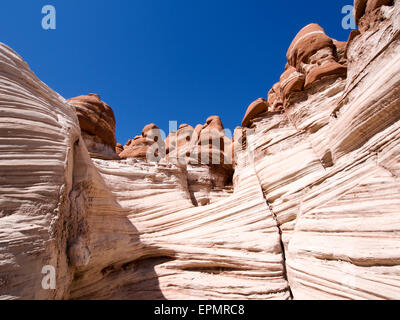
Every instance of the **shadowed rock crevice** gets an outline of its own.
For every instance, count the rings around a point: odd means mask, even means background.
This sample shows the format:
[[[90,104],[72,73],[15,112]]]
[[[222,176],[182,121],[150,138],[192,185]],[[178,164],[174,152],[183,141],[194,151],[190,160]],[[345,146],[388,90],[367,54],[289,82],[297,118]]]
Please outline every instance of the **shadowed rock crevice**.
[[[238,272],[243,271],[243,269],[237,268],[228,267],[216,266],[211,267],[203,266],[204,267],[198,266],[200,267],[188,267],[183,269],[183,270],[193,272],[207,273],[216,275],[229,272],[233,272],[238,271]]]
[[[293,299],[293,294],[290,285],[290,281],[287,270],[287,261],[286,254],[287,256],[285,245],[283,239],[283,231],[277,216],[274,212],[272,207],[267,198],[263,189],[261,181],[258,175],[256,170],[255,169],[257,179],[259,184],[259,187],[266,203],[278,229],[279,234],[279,238],[280,248],[282,254],[283,262],[282,266],[283,270],[283,276],[285,280],[286,280],[288,284],[288,288],[287,288],[290,294],[290,298]]]

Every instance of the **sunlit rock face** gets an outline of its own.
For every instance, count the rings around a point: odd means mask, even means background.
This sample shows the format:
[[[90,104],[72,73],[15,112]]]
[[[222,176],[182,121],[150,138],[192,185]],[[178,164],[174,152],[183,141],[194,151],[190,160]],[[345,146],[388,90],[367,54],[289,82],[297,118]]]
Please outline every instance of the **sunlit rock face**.
[[[188,174],[188,183],[193,202],[197,206],[207,205],[229,195],[232,191],[233,163],[233,146],[231,137],[227,134],[219,116],[210,116],[204,125],[199,124],[195,128],[186,124],[182,124],[176,132],[172,132],[165,141],[166,149],[166,159],[169,163],[181,166],[185,166]]]
[[[254,153],[256,172],[270,209],[277,218],[285,250],[287,276],[294,299],[398,299],[400,295],[399,281],[400,277],[400,238],[396,235],[399,229],[400,187],[399,177],[400,159],[399,139],[400,135],[400,95],[399,6],[399,2],[395,7],[385,7],[386,18],[362,33],[354,35],[346,47],[347,67],[347,79],[339,74],[320,79],[302,92],[293,93],[285,106],[285,113],[271,112],[254,122],[252,128],[254,134],[248,146]],[[307,70],[302,64],[310,64],[302,50],[297,51],[291,64],[304,69],[308,78],[313,69]],[[322,44],[314,48],[316,52],[328,49],[327,54],[331,52],[332,44],[317,27]]]
[[[69,99],[68,102],[75,110],[78,118],[82,136],[85,142],[87,148],[93,157],[96,157],[108,159],[117,159],[116,150],[116,142],[115,129],[116,123],[113,111],[110,106],[103,102],[98,94],[90,94]]]
[[[164,153],[165,145],[163,141],[162,141],[160,129],[154,124],[150,124],[145,126],[140,136],[136,136],[135,138],[128,141],[119,154],[120,159],[125,159],[134,158],[156,162],[160,160],[160,154]]]
[[[287,62],[285,69],[278,82],[272,87],[268,94],[269,111],[274,112],[282,112],[294,102],[298,97],[306,95],[308,91],[315,87],[319,86],[320,82],[329,78],[333,79],[340,78],[345,79],[347,75],[346,42],[338,41],[327,36],[323,28],[316,24],[309,24],[300,31],[292,42],[287,52]],[[245,126],[249,126],[248,122]]]
[[[242,121],[242,126],[244,127],[248,127],[251,123],[251,121],[259,115],[268,111],[269,106],[267,101],[263,98],[260,98],[250,104]]]
[[[171,162],[186,164],[191,157],[192,152],[198,141],[199,133],[203,127],[203,125],[196,130],[191,126],[187,124],[181,124],[177,132],[171,132],[165,141],[166,149],[166,158]]]
[[[258,99],[246,109],[242,125],[229,134],[218,116],[209,117],[204,124],[193,126],[183,124],[165,140],[155,124],[146,125],[141,134],[123,146],[115,142],[115,122],[112,111],[96,94],[65,100],[37,79],[22,59],[5,45],[0,45],[0,133],[2,142],[0,156],[0,299],[400,299],[400,265],[400,49],[400,2],[393,5],[377,1],[359,1],[364,4],[359,22],[368,15],[384,13],[384,18],[353,34],[347,44],[328,37],[320,26],[313,24],[302,29],[290,46],[283,74],[265,98]],[[47,266],[56,270],[56,290],[44,290],[42,269]]]
[[[289,48],[287,54],[288,65],[295,68],[297,72],[305,76],[304,88],[307,89],[311,87],[317,81],[329,76],[346,76],[347,67],[338,63],[337,49],[334,40],[327,36],[322,28],[316,24],[310,24],[302,29],[295,38]],[[294,91],[301,91],[300,84],[293,86],[289,87]],[[295,74],[295,78],[299,82],[301,82],[300,75]],[[291,73],[293,76],[294,70]],[[281,84],[281,88],[283,91],[282,84]]]
[[[80,238],[85,242],[87,235],[86,212],[80,210],[79,201],[83,198],[74,192],[80,189],[79,181],[74,180],[74,172],[79,171],[73,161],[78,158],[77,152],[84,152],[89,162],[89,156],[82,137],[75,111],[64,99],[41,82],[29,69],[25,62],[7,46],[0,44],[0,124],[1,149],[0,156],[1,181],[0,186],[0,298],[5,299],[60,299],[68,296],[70,285],[73,279],[73,267],[69,265],[68,248]],[[42,290],[42,269],[48,265],[53,266],[57,272],[54,280],[58,285],[56,290]]]
[[[356,22],[359,26],[361,32],[376,28],[381,22],[389,17],[391,8],[395,2],[392,0],[355,0],[354,3],[355,14]]]
[[[121,160],[107,160],[88,152],[83,127],[77,116],[77,107],[69,103],[38,80],[23,61],[10,49],[2,45],[0,49],[0,73],[1,111],[6,117],[2,123],[0,132],[7,141],[1,154],[0,169],[2,173],[0,231],[0,257],[0,298],[8,299],[289,299],[290,293],[284,270],[283,255],[277,224],[270,212],[256,178],[255,173],[245,155],[238,165],[235,191],[224,174],[228,163],[212,164],[172,164],[163,159],[156,163],[137,156]],[[225,149],[211,138],[224,139],[222,123],[218,117],[211,117],[198,130],[199,139],[193,148],[205,147],[207,159],[210,154],[224,154]],[[45,290],[42,285],[44,266],[52,266],[56,272],[56,291]],[[150,131],[156,126],[145,127],[139,139],[151,139]],[[81,100],[99,105],[101,100],[93,95]],[[131,142],[128,146],[112,145],[122,153],[138,142]],[[97,131],[89,131],[94,137],[105,138]]]

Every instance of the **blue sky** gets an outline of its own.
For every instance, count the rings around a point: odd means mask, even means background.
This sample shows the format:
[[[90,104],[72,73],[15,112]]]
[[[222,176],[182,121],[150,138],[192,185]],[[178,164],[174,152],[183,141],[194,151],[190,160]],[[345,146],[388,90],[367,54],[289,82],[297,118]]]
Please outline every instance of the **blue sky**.
[[[284,68],[286,51],[297,32],[305,25],[312,22],[319,23],[331,37],[344,41],[348,38],[349,31],[341,28],[342,15],[341,10],[344,5],[352,4],[352,0],[323,1],[319,0],[288,1],[254,0],[99,0],[95,1],[83,0],[2,0],[0,6],[0,41],[10,46],[22,56],[42,81],[66,98],[89,93],[98,93],[114,110],[117,122],[117,140],[123,144],[129,139],[139,134],[146,124],[153,122],[166,131],[170,120],[193,125],[204,122],[209,115],[220,115],[226,128],[233,129],[240,124],[249,103],[260,97],[266,97],[268,91],[279,78]],[[57,29],[44,31],[41,26],[42,6],[52,4],[57,10]]]

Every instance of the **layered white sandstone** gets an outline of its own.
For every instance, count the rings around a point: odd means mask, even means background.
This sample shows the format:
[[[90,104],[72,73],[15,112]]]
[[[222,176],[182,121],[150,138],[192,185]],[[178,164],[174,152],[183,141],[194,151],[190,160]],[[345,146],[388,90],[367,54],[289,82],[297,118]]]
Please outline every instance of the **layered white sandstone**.
[[[294,299],[398,299],[400,295],[400,241],[399,234],[400,184],[398,172],[400,160],[399,146],[400,130],[400,90],[399,10],[400,6],[397,1],[395,8],[384,7],[388,20],[382,22],[378,29],[370,30],[355,38],[348,46],[348,79],[325,79],[310,89],[295,96],[284,114],[271,113],[254,123],[255,137],[250,147],[254,149],[257,173],[272,212],[277,216],[285,245],[285,251],[289,282]]]
[[[136,159],[112,160],[91,159],[74,110],[65,100],[37,79],[22,59],[5,45],[0,45],[0,172],[0,298],[7,299],[398,299],[400,295],[400,150],[399,146],[400,132],[400,4],[397,0],[394,7],[381,7],[386,20],[354,37],[347,46],[348,77],[336,75],[320,79],[304,90],[294,92],[286,101],[284,110],[279,109],[257,114],[249,128],[235,130],[235,136],[244,133],[245,141],[234,143],[245,148],[236,151],[235,170],[231,185],[209,166],[186,164],[174,165],[163,159],[159,164]],[[47,265],[56,268],[56,290],[44,290],[42,268]]]

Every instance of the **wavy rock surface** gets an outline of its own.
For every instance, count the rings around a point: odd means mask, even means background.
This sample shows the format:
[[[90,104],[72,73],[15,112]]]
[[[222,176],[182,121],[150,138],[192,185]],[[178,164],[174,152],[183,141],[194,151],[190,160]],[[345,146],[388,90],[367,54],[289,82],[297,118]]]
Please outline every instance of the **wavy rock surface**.
[[[67,260],[68,239],[75,239],[78,235],[76,226],[80,218],[76,216],[69,200],[73,184],[73,160],[75,147],[82,144],[78,122],[74,111],[65,100],[37,79],[22,59],[5,45],[0,44],[0,135],[1,139],[0,166],[1,175],[0,200],[0,297],[4,299],[24,298],[33,299],[48,299],[61,298],[67,294],[72,277]],[[59,284],[57,291],[42,291],[42,268],[47,265],[52,265],[58,270],[56,279]]]
[[[191,202],[186,179],[185,171],[169,164],[156,166],[142,162],[107,162],[96,159],[95,164],[107,185],[112,191],[121,207],[128,210],[126,216],[132,230],[127,229],[123,234],[131,233],[131,240],[127,243],[120,242],[121,234],[116,234],[115,225],[106,224],[97,217],[89,218],[89,225],[96,238],[92,240],[92,246],[100,249],[98,260],[92,257],[91,264],[81,270],[82,278],[75,282],[72,291],[72,298],[113,299],[273,299],[291,298],[285,278],[283,259],[278,229],[257,182],[254,170],[248,170],[248,164],[244,163],[246,169],[237,178],[237,187],[235,193],[223,200],[205,207],[195,207]],[[109,261],[109,265],[104,264],[104,256],[112,243],[119,248],[118,258]],[[234,237],[231,230],[235,230]]]
[[[196,171],[199,178],[206,178],[212,168],[204,171],[191,167],[168,164],[164,161],[157,164],[138,159],[111,161],[90,158],[74,108],[37,79],[22,60],[3,44],[0,48],[0,111],[5,116],[0,128],[3,140],[0,166],[2,171],[0,231],[0,297],[4,299],[191,299],[195,298],[208,299],[289,299],[290,294],[284,270],[283,255],[277,225],[267,206],[253,169],[245,161],[237,172],[235,192],[226,190],[212,190],[221,201],[202,207],[194,202],[196,192],[190,189],[190,173]],[[42,288],[42,266],[54,266],[57,275],[55,291]],[[221,129],[217,118],[210,118],[206,125]]]
[[[400,49],[400,2],[356,1],[356,12],[361,31],[353,32],[347,44],[329,38],[320,26],[313,24],[302,29],[290,46],[284,73],[268,94],[268,101],[260,99],[250,105],[244,118],[243,128],[236,128],[232,140],[226,135],[220,118],[215,116],[195,128],[185,124],[165,141],[151,131],[159,129],[154,125],[145,126],[142,134],[124,146],[115,143],[115,123],[107,106],[95,94],[66,101],[37,79],[22,59],[6,46],[0,44],[0,172],[0,299],[398,299],[400,295]],[[56,273],[56,290],[46,290],[42,288],[43,266],[54,266]],[[203,159],[222,160],[218,164],[198,162]],[[149,150],[155,155],[154,161],[148,161]],[[122,159],[108,157],[116,152]],[[168,156],[161,160],[164,150]]]
[[[296,93],[286,107],[285,114],[271,113],[253,124],[254,136],[249,145],[255,152],[256,170],[272,212],[277,216],[284,244],[289,283],[295,299],[398,299],[400,295],[400,245],[399,232],[400,184],[398,170],[400,162],[399,151],[400,126],[399,75],[400,68],[399,27],[400,4],[387,11],[387,19],[376,28],[355,37],[348,46],[348,79],[331,77],[317,83],[302,93]]]

